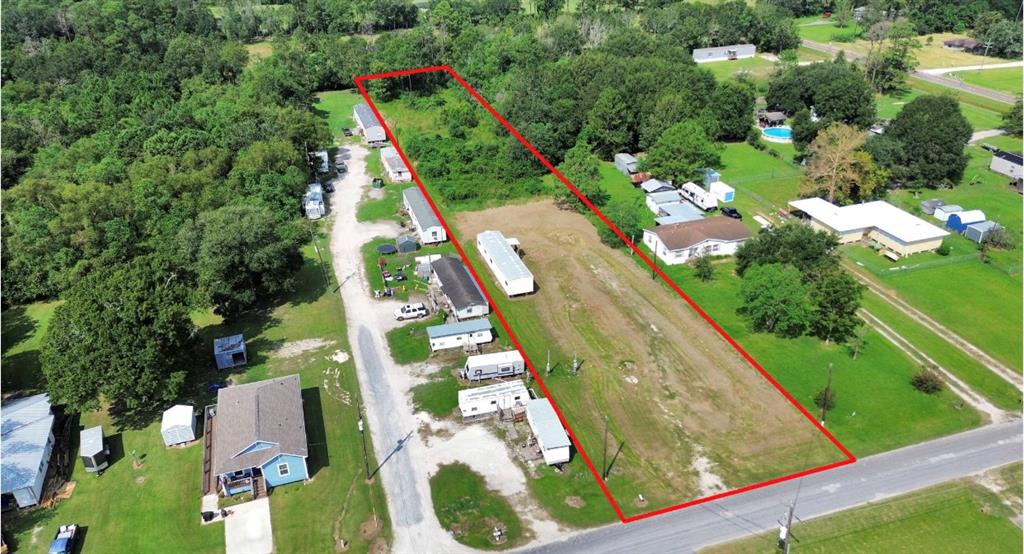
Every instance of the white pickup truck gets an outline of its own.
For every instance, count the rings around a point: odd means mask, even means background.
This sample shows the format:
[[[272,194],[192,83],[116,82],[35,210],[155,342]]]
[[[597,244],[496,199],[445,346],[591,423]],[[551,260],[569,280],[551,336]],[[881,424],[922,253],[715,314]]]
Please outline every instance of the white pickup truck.
[[[423,303],[410,303],[399,308],[394,311],[394,315],[397,320],[402,321],[408,319],[416,319],[428,315],[428,311]]]

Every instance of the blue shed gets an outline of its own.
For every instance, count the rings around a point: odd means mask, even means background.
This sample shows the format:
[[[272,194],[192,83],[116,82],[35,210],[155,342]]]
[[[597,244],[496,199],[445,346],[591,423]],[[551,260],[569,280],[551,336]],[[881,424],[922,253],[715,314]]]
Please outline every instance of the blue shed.
[[[985,214],[980,210],[967,210],[950,214],[946,223],[947,228],[958,233],[963,233],[969,225],[982,222],[986,220]]]

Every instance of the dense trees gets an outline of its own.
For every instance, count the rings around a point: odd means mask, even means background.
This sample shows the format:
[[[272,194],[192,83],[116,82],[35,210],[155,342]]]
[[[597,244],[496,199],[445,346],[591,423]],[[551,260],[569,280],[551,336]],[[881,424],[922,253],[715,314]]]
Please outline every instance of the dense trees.
[[[749,320],[754,330],[770,332],[783,337],[794,337],[802,335],[810,324],[813,308],[808,299],[807,287],[802,281],[800,272],[796,268],[776,263],[753,266],[744,277],[741,290],[743,305],[741,311]]]
[[[985,54],[1012,59],[1020,59],[1022,55],[1022,35],[1019,22],[1008,20],[1003,14],[993,11],[980,13],[975,20],[971,35],[986,46]]]
[[[102,399],[111,402],[120,412],[131,414],[176,397],[185,378],[187,366],[184,357],[189,351],[193,328],[188,312],[186,283],[181,272],[166,266],[153,257],[139,257],[124,265],[99,268],[75,284],[66,295],[66,302],[57,308],[43,341],[41,360],[52,398],[73,411],[95,409]]]
[[[1019,96],[1012,108],[1002,116],[1003,123],[1001,127],[1007,134],[1020,137],[1024,131],[1021,126],[1024,125],[1024,109],[1022,109],[1022,100]]]
[[[963,150],[972,135],[972,128],[961,112],[958,102],[953,97],[922,95],[905,105],[886,130],[885,134],[869,141],[867,147],[877,163],[891,172],[892,179],[903,186],[914,188],[923,187],[950,187],[959,183],[968,160]]]
[[[700,177],[704,168],[719,166],[720,160],[719,149],[706,135],[703,127],[694,121],[685,121],[674,125],[666,130],[652,147],[643,163],[644,169],[661,178],[679,184]]]
[[[823,128],[837,121],[860,128],[866,128],[874,122],[876,113],[874,95],[862,72],[839,56],[834,62],[792,67],[774,76],[770,82],[765,98],[770,109],[796,114],[804,109],[813,110],[819,121],[813,125],[808,117],[803,129],[813,131],[803,137],[808,141],[810,135],[816,134],[818,128]]]
[[[865,134],[861,131],[841,123],[835,123],[819,133],[806,150],[808,160],[800,191],[802,196],[823,196],[831,202],[843,204],[870,199],[884,187],[887,176],[886,171],[878,169],[869,153],[863,150],[866,140]]]

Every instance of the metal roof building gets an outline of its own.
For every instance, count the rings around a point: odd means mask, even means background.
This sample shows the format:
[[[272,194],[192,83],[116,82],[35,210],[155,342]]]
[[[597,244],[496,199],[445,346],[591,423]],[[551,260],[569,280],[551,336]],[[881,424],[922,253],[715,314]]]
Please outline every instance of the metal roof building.
[[[386,133],[382,125],[370,107],[365,103],[359,103],[354,106],[353,113],[353,118],[360,133],[369,144],[381,144],[387,141]]]
[[[665,181],[657,179],[649,179],[640,184],[641,189],[647,194],[663,192],[675,190],[671,184]]]
[[[459,409],[464,419],[478,419],[496,414],[499,409],[508,409],[514,406],[525,404],[529,399],[529,393],[522,380],[518,379],[481,387],[458,390],[458,403]]]
[[[436,280],[440,286],[441,293],[447,298],[455,318],[460,320],[487,315],[489,311],[489,305],[486,298],[462,260],[453,256],[445,255],[431,263],[432,271]]]
[[[835,233],[841,243],[857,242],[865,238],[877,241],[899,256],[906,256],[914,253],[933,250],[940,246],[943,238],[950,233],[884,201],[875,201],[839,207],[821,198],[809,198],[788,202],[791,207],[805,214],[810,218],[812,227]],[[941,206],[935,209],[935,214],[951,209],[951,206]]]
[[[703,219],[705,215],[703,211],[688,202],[679,202],[675,203],[659,205],[660,211],[664,215],[655,219],[657,225],[666,225]]]
[[[426,331],[432,351],[476,345],[487,343],[493,340],[492,327],[491,322],[486,318],[481,318],[461,322],[445,324],[427,327]]]
[[[47,393],[6,401],[0,407],[0,428],[2,432],[0,439],[0,456],[2,464],[0,493],[12,495],[20,508],[35,505],[41,501],[44,483],[54,442],[52,428],[55,420]]]
[[[521,259],[518,253],[500,231],[488,230],[477,234],[477,247],[481,255],[495,277],[508,296],[513,296],[532,293],[534,289],[534,276]]]
[[[438,217],[427,201],[421,190],[417,187],[411,187],[403,190],[403,204],[410,217],[422,244],[429,244],[447,241],[447,234]]]
[[[559,419],[548,398],[530,400],[527,404],[527,420],[536,439],[545,461],[549,466],[568,462],[570,458],[570,441]]]

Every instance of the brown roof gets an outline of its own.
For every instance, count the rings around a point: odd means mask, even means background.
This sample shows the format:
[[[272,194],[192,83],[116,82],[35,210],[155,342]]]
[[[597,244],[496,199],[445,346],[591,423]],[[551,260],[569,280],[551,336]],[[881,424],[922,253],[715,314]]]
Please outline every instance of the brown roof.
[[[299,376],[293,375],[284,377],[222,388],[218,392],[217,410],[214,420],[213,471],[216,475],[261,466],[282,452],[305,457],[308,453]],[[271,447],[243,454],[241,452],[257,442],[267,442]]]
[[[738,220],[722,216],[717,216],[698,220],[658,226],[647,230],[657,235],[669,250],[679,250],[689,248],[707,240],[732,241],[744,240],[752,236],[749,230]]]

